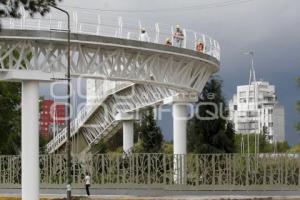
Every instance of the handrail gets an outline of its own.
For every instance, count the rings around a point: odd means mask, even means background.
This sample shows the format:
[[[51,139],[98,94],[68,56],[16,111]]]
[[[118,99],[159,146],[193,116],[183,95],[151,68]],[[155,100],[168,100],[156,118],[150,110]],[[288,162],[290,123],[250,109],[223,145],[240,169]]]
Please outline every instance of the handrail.
[[[167,37],[173,40],[174,29],[174,25],[167,26],[160,23],[156,23],[152,26],[143,26],[142,22],[138,20],[134,23],[126,23],[127,20],[121,17],[117,17],[109,16],[109,19],[104,15],[96,13],[84,13],[89,16],[88,19],[94,20],[94,22],[84,21],[83,12],[71,11],[71,33],[86,34],[122,38],[132,40],[140,40],[140,31],[142,27],[145,28],[150,40],[145,42],[164,44]],[[51,14],[46,17],[31,17],[24,11],[22,11],[22,18],[17,19],[15,18],[2,18],[2,27],[5,29],[40,30],[45,30],[62,29],[68,25],[66,21],[60,19],[54,18]],[[207,54],[214,57],[218,60],[220,60],[220,46],[218,42],[209,36],[204,34],[198,33],[190,29],[182,28],[184,35],[184,40],[181,48],[187,48],[195,51],[198,40],[201,40],[204,44],[204,49],[202,53]]]
[[[133,85],[133,83],[123,82],[119,83],[121,84],[116,84],[115,87],[104,92],[100,93],[101,92],[97,92],[94,94],[99,94],[93,100],[92,104],[92,108],[90,105],[85,105],[79,112],[76,117],[76,118],[71,121],[71,137],[73,137],[79,129],[98,106],[107,96],[119,90],[121,90],[129,86]],[[66,139],[66,128],[65,128],[57,134],[47,145],[47,148],[46,148],[48,152],[51,152],[61,145],[63,144]]]

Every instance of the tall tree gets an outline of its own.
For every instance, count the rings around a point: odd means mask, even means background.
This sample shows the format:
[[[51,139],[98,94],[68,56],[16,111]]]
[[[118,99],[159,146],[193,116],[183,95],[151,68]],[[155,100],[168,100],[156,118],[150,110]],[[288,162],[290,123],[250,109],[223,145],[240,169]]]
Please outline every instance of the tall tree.
[[[0,154],[19,154],[21,145],[21,138],[20,134],[21,126],[21,122],[20,118],[21,114],[20,110],[21,94],[21,85],[18,83],[8,83],[0,82],[0,139]]]
[[[159,127],[158,127],[154,118],[153,110],[150,110],[142,116],[141,124],[139,125],[138,126],[136,130],[138,131],[139,135],[139,140],[140,146],[136,148],[135,149],[134,151],[141,153],[157,153],[162,152],[163,140],[163,136]]]
[[[22,6],[26,9],[25,10],[29,12],[32,17],[35,13],[41,13],[39,14],[44,15],[50,11],[50,5],[56,5],[57,2],[62,0],[0,0],[0,17],[12,17],[16,18],[21,16],[19,9],[21,5]]]
[[[202,93],[197,104],[198,108],[198,112],[188,123],[188,152],[197,153],[230,153],[234,152],[234,145],[235,135],[232,124],[228,122],[225,118],[229,115],[226,106],[225,99],[222,93],[222,81],[216,77],[212,77],[208,82],[204,88]],[[210,119],[204,119],[204,117],[208,118],[212,116],[212,113],[216,113],[218,115]],[[220,117],[223,115],[225,117]]]

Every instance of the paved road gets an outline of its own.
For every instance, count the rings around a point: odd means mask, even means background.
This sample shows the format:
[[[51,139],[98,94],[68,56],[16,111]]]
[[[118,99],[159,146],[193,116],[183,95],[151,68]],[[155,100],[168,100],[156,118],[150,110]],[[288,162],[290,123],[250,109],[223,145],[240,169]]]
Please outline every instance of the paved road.
[[[186,191],[155,189],[99,189],[91,188],[91,195],[101,196],[105,195],[128,196],[134,196],[153,197],[176,196],[212,196],[210,195],[222,197],[227,196],[261,197],[293,197],[298,196],[300,200],[300,191]],[[43,195],[48,195],[52,196],[53,195],[64,196],[66,190],[62,189],[41,189],[40,192]],[[0,188],[0,196],[7,195],[20,195],[22,190],[18,189],[14,189]],[[73,189],[71,194],[78,195],[85,195],[85,189]]]

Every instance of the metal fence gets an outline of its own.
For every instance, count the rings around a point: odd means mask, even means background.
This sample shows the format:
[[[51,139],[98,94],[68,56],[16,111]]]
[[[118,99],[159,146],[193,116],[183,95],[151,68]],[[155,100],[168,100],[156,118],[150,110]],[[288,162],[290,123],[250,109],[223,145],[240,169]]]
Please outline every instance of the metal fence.
[[[239,154],[200,154],[178,155],[154,154],[132,154],[128,155],[118,154],[101,154],[97,155],[88,155],[81,159],[77,156],[73,156],[72,169],[73,186],[81,185],[86,172],[90,174],[92,178],[92,185],[95,187],[123,187],[127,188],[150,187],[161,187],[177,189],[210,190],[299,190],[300,176],[300,163],[298,154],[261,154],[257,155]],[[66,159],[64,155],[53,154],[40,156],[40,164],[41,184],[49,186],[62,185],[66,182]],[[0,156],[0,185],[19,185],[21,181],[21,161],[19,156]],[[178,181],[178,177],[181,177],[182,181]]]

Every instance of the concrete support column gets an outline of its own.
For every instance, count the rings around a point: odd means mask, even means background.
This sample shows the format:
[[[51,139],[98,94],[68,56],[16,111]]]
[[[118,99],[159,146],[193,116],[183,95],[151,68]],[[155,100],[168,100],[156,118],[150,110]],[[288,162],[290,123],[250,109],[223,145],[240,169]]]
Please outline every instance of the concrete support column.
[[[176,184],[185,184],[186,182],[186,165],[187,143],[187,119],[188,117],[187,106],[182,103],[178,104],[173,104],[173,141],[174,163],[174,180]]]
[[[134,122],[132,121],[123,121],[123,152],[127,153],[126,154],[131,152],[134,144]]]
[[[22,84],[22,135],[22,150],[21,154],[22,170],[22,200],[39,200],[39,185],[40,181],[39,160],[39,100],[38,85],[38,81],[23,81]]]
[[[187,119],[188,117],[187,106],[181,103],[182,104],[173,104],[173,142],[174,154],[180,154],[185,155],[187,152],[187,143],[186,145],[187,139]]]
[[[174,164],[173,168],[174,170],[174,174],[173,179],[176,184],[186,184],[186,165],[187,143],[187,129],[188,111],[188,107],[192,105],[190,104],[198,101],[198,94],[194,93],[179,93],[175,95],[164,100],[164,104],[169,104],[173,105],[173,144],[174,160]]]
[[[134,143],[134,121],[139,119],[138,113],[119,113],[115,116],[115,120],[123,123],[123,152],[127,154],[130,153],[131,153]]]

